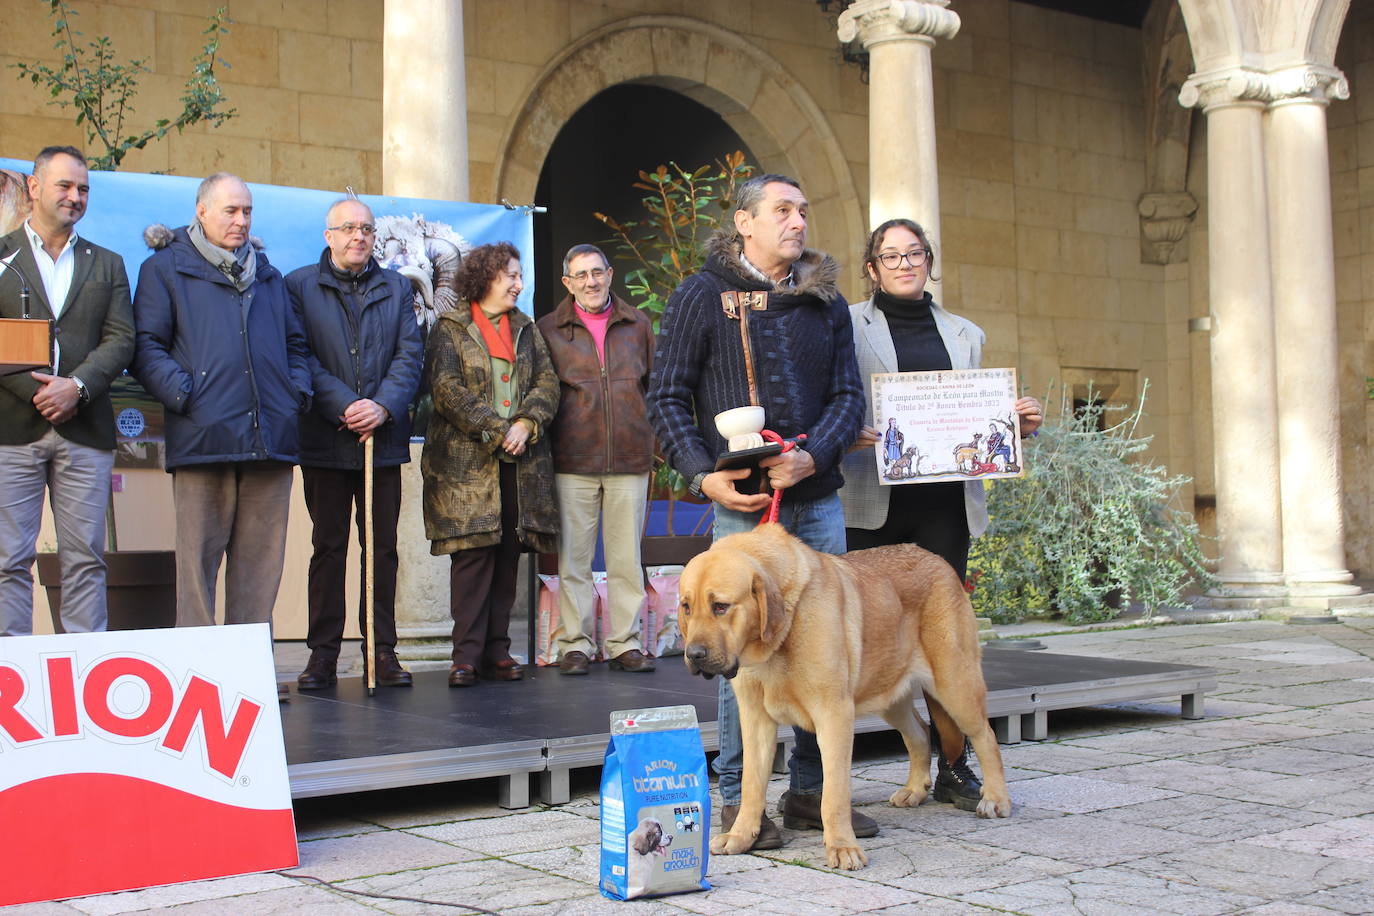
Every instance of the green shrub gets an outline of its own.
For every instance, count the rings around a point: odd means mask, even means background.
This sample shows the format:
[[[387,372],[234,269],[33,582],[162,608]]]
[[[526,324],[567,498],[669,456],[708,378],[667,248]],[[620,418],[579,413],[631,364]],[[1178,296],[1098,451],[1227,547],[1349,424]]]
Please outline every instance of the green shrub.
[[[1098,430],[1105,411],[1116,411],[1090,395],[1087,406],[1075,412],[1066,403],[1056,419],[1048,419],[1035,438],[1026,441],[1023,479],[994,481],[988,495],[992,522],[987,534],[973,542],[969,564],[973,603],[978,613],[1004,624],[1034,615],[1052,613],[1074,624],[1109,619],[1120,613],[1113,603],[1139,602],[1147,618],[1162,605],[1180,603],[1189,589],[1216,587],[1200,545],[1201,535],[1191,514],[1173,507],[1178,493],[1191,479],[1172,475],[1142,454],[1152,439],[1135,434],[1144,410],[1144,392],[1137,407],[1119,422]]]

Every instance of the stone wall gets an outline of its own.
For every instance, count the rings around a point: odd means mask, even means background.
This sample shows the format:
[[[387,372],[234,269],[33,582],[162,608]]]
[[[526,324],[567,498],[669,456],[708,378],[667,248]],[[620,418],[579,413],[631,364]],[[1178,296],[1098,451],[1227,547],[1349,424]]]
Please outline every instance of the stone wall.
[[[83,33],[79,45],[108,34],[119,59],[145,58],[154,72],[144,75],[129,128],[146,128],[157,118],[179,114],[182,87],[193,57],[206,41],[201,33],[218,4],[229,7],[233,22],[221,45],[221,55],[231,66],[217,73],[238,116],[212,132],[198,125],[126,157],[125,169],[199,176],[228,169],[251,181],[311,187],[381,192],[382,2],[371,0],[76,0],[72,25]],[[8,68],[18,60],[56,62],[46,4],[30,0],[0,0],[0,20],[7,24],[0,36],[0,155],[26,159],[50,142],[85,146],[84,137],[67,112],[47,103],[47,97]]]
[[[1349,568],[1366,578],[1374,573],[1374,494],[1369,467],[1371,438],[1374,434],[1374,402],[1367,397],[1365,378],[1374,374],[1374,237],[1374,9],[1367,4],[1351,4],[1335,62],[1349,78],[1351,99],[1332,103],[1328,109],[1338,319],[1340,348],[1343,483],[1345,492],[1346,539]]]

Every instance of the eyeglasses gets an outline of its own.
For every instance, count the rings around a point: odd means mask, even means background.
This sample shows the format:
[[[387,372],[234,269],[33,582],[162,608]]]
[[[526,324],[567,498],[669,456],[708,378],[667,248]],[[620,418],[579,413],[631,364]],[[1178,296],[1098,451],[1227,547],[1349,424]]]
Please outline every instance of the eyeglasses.
[[[341,232],[350,237],[357,232],[361,232],[365,236],[371,236],[375,234],[376,226],[372,224],[355,224],[350,222],[334,227],[327,227],[328,231],[334,231]]]
[[[608,270],[599,268],[588,271],[584,270],[574,274],[569,275],[569,279],[579,284],[585,283],[590,278],[599,281],[605,280]]]
[[[924,248],[918,248],[904,253],[886,252],[877,256],[878,261],[885,267],[889,269],[897,269],[904,260],[913,268],[918,268],[924,265],[930,252]]]

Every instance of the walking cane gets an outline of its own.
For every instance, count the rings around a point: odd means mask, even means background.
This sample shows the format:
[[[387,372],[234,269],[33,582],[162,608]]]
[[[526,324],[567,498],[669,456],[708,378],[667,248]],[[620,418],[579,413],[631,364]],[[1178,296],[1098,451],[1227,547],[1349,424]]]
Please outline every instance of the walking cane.
[[[375,438],[370,436],[364,441],[364,484],[363,489],[364,513],[364,599],[365,649],[364,668],[368,697],[374,696],[376,685],[376,661],[374,615],[374,551],[373,470]]]

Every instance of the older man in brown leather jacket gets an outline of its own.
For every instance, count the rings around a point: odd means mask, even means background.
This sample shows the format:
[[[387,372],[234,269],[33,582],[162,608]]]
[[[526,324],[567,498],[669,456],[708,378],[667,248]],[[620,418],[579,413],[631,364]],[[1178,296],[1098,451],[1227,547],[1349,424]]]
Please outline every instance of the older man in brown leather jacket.
[[[644,654],[638,620],[644,589],[639,547],[647,500],[647,474],[653,464],[654,440],[644,400],[652,362],[654,335],[649,318],[610,292],[613,272],[604,253],[592,244],[574,245],[563,260],[562,281],[570,295],[536,324],[547,343],[561,386],[560,407],[550,429],[561,525],[559,564],[562,634],[558,640],[561,674],[584,675],[596,650],[592,566],[599,516],[603,517],[602,534],[607,569],[609,622],[605,643],[612,671],[651,672],[655,663]]]

